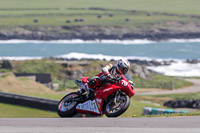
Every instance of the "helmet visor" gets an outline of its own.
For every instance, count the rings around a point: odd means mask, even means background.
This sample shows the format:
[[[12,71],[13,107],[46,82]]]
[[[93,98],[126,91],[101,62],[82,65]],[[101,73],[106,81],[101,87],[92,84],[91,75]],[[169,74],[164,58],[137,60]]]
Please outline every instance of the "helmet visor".
[[[128,72],[128,68],[126,67],[121,67],[121,70],[123,74],[126,74]]]

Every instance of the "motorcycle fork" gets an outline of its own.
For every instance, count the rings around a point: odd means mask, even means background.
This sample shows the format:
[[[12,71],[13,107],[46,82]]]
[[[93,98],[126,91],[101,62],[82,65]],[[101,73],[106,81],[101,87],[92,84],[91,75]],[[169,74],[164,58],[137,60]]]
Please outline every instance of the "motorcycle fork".
[[[118,99],[119,99],[120,93],[121,92],[117,91],[116,92],[114,99],[114,100],[115,105]]]

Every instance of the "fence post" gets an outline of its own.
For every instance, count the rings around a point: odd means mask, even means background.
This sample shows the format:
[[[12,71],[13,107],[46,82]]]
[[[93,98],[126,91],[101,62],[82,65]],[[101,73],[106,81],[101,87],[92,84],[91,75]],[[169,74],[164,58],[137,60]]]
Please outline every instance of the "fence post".
[[[161,84],[161,88],[164,89],[165,85],[164,87],[164,82],[162,80]]]
[[[141,77],[140,82],[141,89],[143,86],[143,82]]]
[[[153,79],[154,83],[153,81],[154,84],[154,88],[157,88],[156,81],[154,80]]]
[[[171,90],[175,89],[174,88],[174,80],[172,78],[171,85]]]
[[[63,87],[65,90],[66,84],[66,78],[64,76],[64,82]]]

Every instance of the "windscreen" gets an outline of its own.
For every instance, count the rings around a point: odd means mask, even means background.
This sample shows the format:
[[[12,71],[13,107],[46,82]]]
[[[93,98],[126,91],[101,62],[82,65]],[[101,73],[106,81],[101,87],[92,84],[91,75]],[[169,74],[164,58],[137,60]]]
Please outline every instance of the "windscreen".
[[[123,75],[125,76],[125,78],[129,81],[130,79],[133,83],[133,81],[132,77],[128,74]]]

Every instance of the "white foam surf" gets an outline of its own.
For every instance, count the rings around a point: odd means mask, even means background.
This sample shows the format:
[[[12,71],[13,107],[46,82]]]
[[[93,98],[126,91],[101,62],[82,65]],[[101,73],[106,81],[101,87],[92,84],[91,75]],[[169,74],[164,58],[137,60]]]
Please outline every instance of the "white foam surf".
[[[27,60],[31,60],[44,59],[41,57],[31,57],[21,56],[17,57],[13,56],[6,56],[4,57],[0,57],[0,60],[11,60],[18,61]]]
[[[134,59],[145,60],[149,60],[149,61],[153,59],[146,57],[129,56],[114,56],[99,54],[91,54],[81,53],[73,52],[72,53],[56,56],[54,56],[58,58],[71,59],[79,59],[77,60],[85,59],[89,59],[104,60],[108,60],[106,61],[114,60],[123,59],[121,58],[126,59]]]
[[[146,40],[147,39],[142,40],[138,39],[134,40],[82,40],[78,39],[70,40],[51,40],[47,41],[39,40],[18,40],[12,39],[14,40],[0,40],[0,44],[15,44],[30,43],[34,44],[45,43],[67,44],[92,44],[96,43],[111,44],[122,44],[126,45],[133,44],[147,44],[154,43],[154,41]]]
[[[137,60],[155,61],[161,62],[168,61],[184,61],[180,59],[165,58],[167,59],[155,58],[144,57],[136,56],[113,56],[109,55],[97,54],[88,54],[84,53],[70,52],[72,53],[61,55],[55,56],[56,58],[71,59],[75,59],[79,60],[84,59],[89,59],[104,60],[108,61],[113,60],[123,59],[132,60],[136,59]]]
[[[170,65],[159,66],[155,67],[157,66],[152,66],[146,67],[149,69],[163,74],[169,76],[173,76],[190,77],[200,77],[200,63],[196,64],[193,64],[187,63],[183,61],[176,61],[178,62],[174,62]]]
[[[145,44],[150,44],[160,42],[172,42],[181,43],[196,42],[200,42],[200,39],[196,38],[198,39],[174,39],[158,41],[154,41],[146,39],[142,39],[126,40],[95,40],[83,40],[79,39],[65,40],[24,40],[18,39],[4,40],[0,40],[0,44],[14,44],[29,43],[36,44],[43,43],[66,44],[92,44],[96,43],[111,44],[121,44],[128,45]]]
[[[183,43],[191,43],[200,42],[200,39],[198,38],[196,39],[170,39],[169,42]]]

